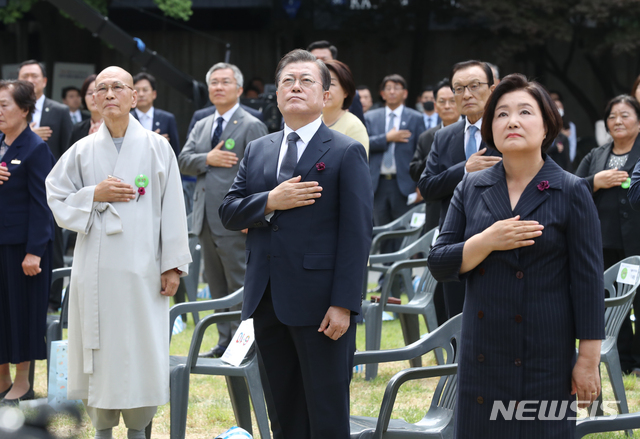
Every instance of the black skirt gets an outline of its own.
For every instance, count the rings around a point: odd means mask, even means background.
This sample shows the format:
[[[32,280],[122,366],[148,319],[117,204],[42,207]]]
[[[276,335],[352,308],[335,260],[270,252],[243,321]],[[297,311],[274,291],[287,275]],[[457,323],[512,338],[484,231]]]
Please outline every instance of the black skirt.
[[[51,258],[52,245],[50,241],[40,263],[41,273],[35,276],[26,276],[22,268],[22,263],[26,254],[26,244],[10,245],[0,245],[0,364],[10,363],[15,364],[27,361],[47,359],[47,350],[45,341],[48,303],[51,279]]]

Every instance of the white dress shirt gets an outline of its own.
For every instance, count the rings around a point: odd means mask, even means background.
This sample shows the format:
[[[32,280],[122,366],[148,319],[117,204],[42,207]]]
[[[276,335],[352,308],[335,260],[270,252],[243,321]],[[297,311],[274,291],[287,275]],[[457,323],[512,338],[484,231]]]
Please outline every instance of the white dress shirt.
[[[215,131],[218,125],[217,120],[219,117],[223,117],[222,128],[223,132],[232,116],[239,107],[239,103],[237,103],[229,110],[221,115],[216,108],[216,110],[214,113],[214,122],[212,126],[211,137],[212,138]]]
[[[387,105],[385,108],[385,133],[389,123],[390,115],[392,112],[395,116],[393,122],[393,127],[397,130],[399,129],[401,120],[402,113],[404,109],[404,105],[401,105],[394,110],[391,110]],[[396,164],[395,159],[395,153],[393,156],[393,162],[392,166],[388,167],[384,165],[384,159],[381,165],[380,174],[396,174],[397,172]],[[395,152],[395,142],[390,142],[388,148]]]
[[[150,131],[153,131],[153,129],[154,107],[153,106],[145,113],[141,111],[138,108],[134,108],[139,121],[144,128]]]
[[[423,117],[426,129],[429,129],[437,126],[438,124],[438,114],[439,113],[435,112],[430,116],[425,113],[423,113]]]
[[[82,114],[80,110],[79,109],[74,112],[70,111],[70,115],[71,119],[74,124],[82,121]]]
[[[40,126],[41,118],[43,110],[44,102],[45,98],[44,93],[36,102],[35,106],[35,110],[32,116],[32,122],[35,122],[35,128],[41,127]]]

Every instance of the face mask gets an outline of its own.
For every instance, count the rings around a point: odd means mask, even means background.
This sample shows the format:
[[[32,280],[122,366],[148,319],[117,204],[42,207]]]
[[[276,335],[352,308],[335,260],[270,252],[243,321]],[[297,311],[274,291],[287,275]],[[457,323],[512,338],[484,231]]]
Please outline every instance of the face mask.
[[[424,103],[423,102],[424,111],[434,111],[434,102],[432,101],[428,101]]]
[[[563,116],[564,116],[564,109],[560,108],[561,109],[558,109],[560,115]]]

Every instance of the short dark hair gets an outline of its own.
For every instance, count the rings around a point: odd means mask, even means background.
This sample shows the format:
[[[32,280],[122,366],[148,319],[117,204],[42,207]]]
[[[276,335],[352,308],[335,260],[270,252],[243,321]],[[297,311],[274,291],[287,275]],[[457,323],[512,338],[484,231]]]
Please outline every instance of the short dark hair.
[[[156,89],[156,80],[154,76],[146,72],[140,72],[133,77],[133,81],[134,87],[137,82],[144,80],[146,80],[149,82],[152,89],[154,92]]]
[[[501,97],[509,93],[522,90],[526,92],[534,98],[540,108],[543,121],[547,131],[546,135],[541,146],[541,151],[545,152],[554,141],[558,135],[563,125],[561,117],[556,106],[548,93],[542,85],[534,81],[529,81],[523,74],[510,74],[500,81],[491,95],[485,107],[482,123],[481,134],[488,147],[496,149],[493,136],[492,125],[497,104]]]
[[[307,47],[307,51],[311,52],[312,50],[319,49],[327,49],[331,52],[333,60],[337,60],[338,56],[338,52],[337,48],[328,41],[326,40],[319,40],[321,41],[316,41],[312,43]]]
[[[23,61],[20,65],[18,69],[18,74],[22,67],[29,65],[37,65],[40,67],[42,74],[44,78],[48,78],[47,77],[46,69],[44,63],[38,62],[38,61],[34,59],[30,59],[30,60]]]
[[[609,129],[607,122],[612,110],[613,106],[617,104],[626,104],[632,107],[635,111],[638,120],[640,120],[640,104],[635,98],[631,96],[626,94],[622,94],[610,100],[607,104],[605,108],[604,114],[605,128],[608,133]]]
[[[369,87],[365,85],[358,85],[356,88],[356,90],[368,90],[370,91]]]
[[[81,95],[82,103],[86,110],[88,107],[85,100],[85,97],[88,91],[88,89],[91,83],[94,82],[97,77],[97,75],[96,74],[92,74],[87,77],[84,81],[81,88]]]
[[[427,92],[428,91],[435,92],[435,90],[433,86],[431,85],[427,85],[425,86],[424,86],[421,93]]]
[[[345,93],[345,97],[341,108],[345,110],[351,107],[356,91],[353,76],[348,66],[340,61],[336,60],[330,60],[325,63],[328,69],[335,74],[341,86]]]
[[[404,88],[402,89],[407,89],[407,84],[405,80],[401,75],[397,74],[392,74],[384,77],[381,83],[380,87],[380,91],[384,90],[385,86],[386,86],[387,82],[392,82],[400,85]]]
[[[434,91],[434,97],[437,101],[437,96],[440,89],[447,87],[451,89],[451,84],[448,78],[444,78],[436,84]]]
[[[453,78],[456,73],[461,70],[476,66],[482,68],[487,78],[488,87],[491,87],[494,83],[493,77],[493,73],[490,67],[487,63],[481,61],[475,60],[470,60],[466,61],[460,62],[454,65],[450,74],[449,81],[453,87]]]
[[[635,97],[636,93],[637,90],[640,85],[640,75],[639,75],[634,82],[631,91],[631,96]]]
[[[68,86],[63,88],[61,94],[62,94],[62,98],[63,100],[66,99],[68,92],[72,91],[76,91],[80,94],[81,94],[81,90],[74,86]]]
[[[555,90],[550,90],[549,93],[550,97],[551,95],[555,95],[557,96],[557,100],[564,103],[564,100],[562,95],[559,91]],[[552,100],[555,100],[553,98],[552,96]]]
[[[35,110],[36,98],[33,84],[27,81],[21,80],[0,80],[0,90],[8,89],[10,92],[17,106],[22,110],[27,110],[28,112],[26,118],[27,122],[31,122],[33,114]]]
[[[331,80],[330,73],[327,67],[323,61],[319,60],[308,51],[301,49],[294,49],[285,55],[280,61],[277,66],[275,75],[276,89],[279,87],[280,77],[284,68],[289,64],[306,62],[315,63],[319,70],[322,83],[323,91],[327,91],[329,89]]]

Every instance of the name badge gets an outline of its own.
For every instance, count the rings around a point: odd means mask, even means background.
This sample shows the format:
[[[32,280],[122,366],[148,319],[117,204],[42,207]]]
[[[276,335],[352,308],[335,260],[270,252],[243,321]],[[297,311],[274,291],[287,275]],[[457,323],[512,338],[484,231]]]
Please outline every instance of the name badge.
[[[11,161],[11,165],[12,164],[18,165],[21,164],[21,161],[17,159],[15,159]]]

